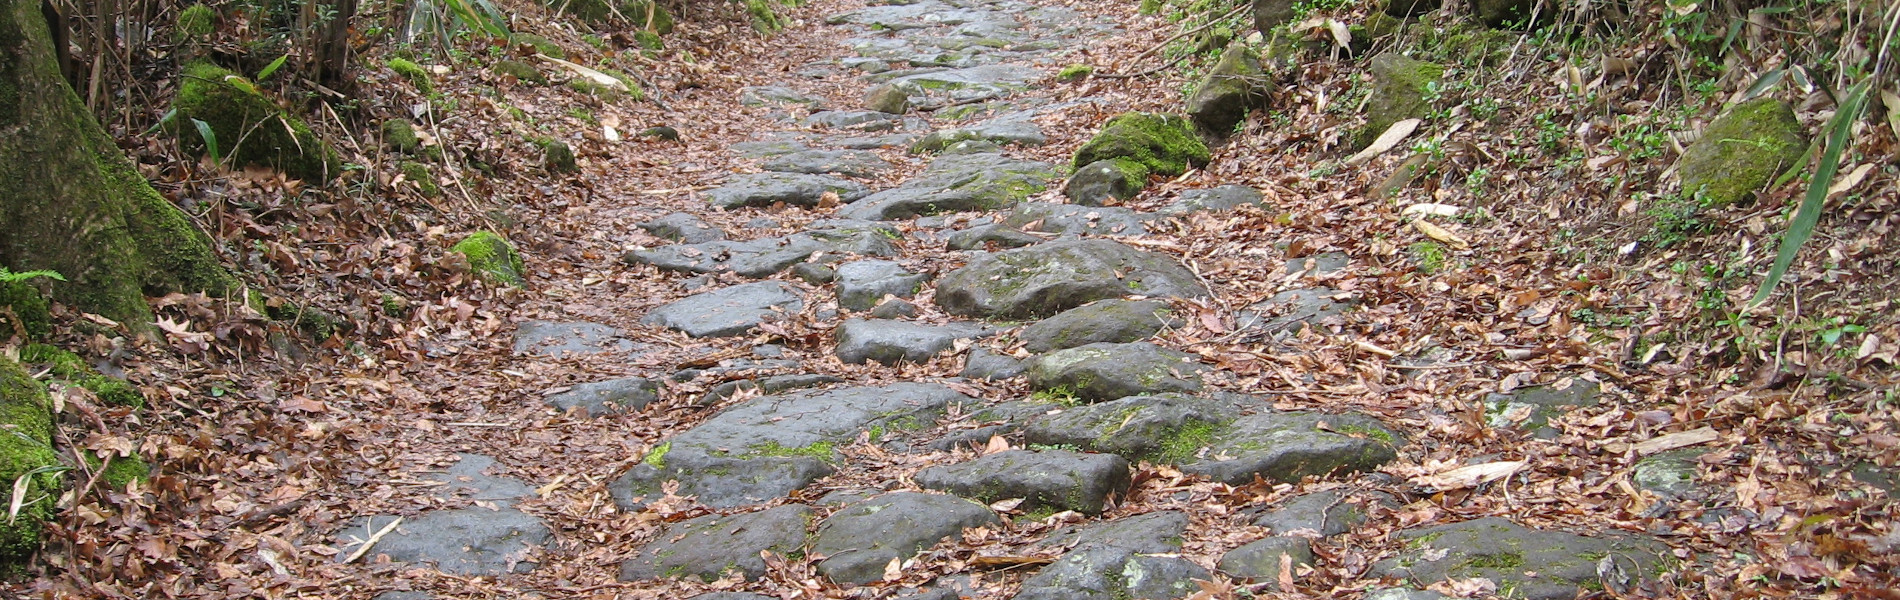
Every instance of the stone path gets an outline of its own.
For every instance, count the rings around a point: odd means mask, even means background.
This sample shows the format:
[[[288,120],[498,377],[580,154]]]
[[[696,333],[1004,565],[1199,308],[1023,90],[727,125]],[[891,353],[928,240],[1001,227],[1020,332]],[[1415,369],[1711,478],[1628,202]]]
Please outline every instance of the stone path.
[[[649,410],[668,385],[707,376],[724,377],[700,402],[724,407],[695,426],[661,441],[605,487],[620,510],[639,511],[671,496],[691,497],[714,512],[672,522],[618,564],[621,580],[764,578],[772,556],[816,558],[816,575],[845,586],[874,583],[918,553],[976,527],[1000,528],[1008,510],[1037,517],[1063,511],[1098,516],[1126,495],[1141,460],[1232,485],[1290,483],[1377,470],[1417,436],[1363,414],[1276,410],[1272,398],[1218,391],[1233,375],[1149,339],[1180,322],[1176,304],[1211,292],[1180,259],[1108,237],[1140,235],[1161,218],[1259,204],[1260,192],[1235,185],[1196,191],[1154,214],[1089,204],[1140,191],[1117,185],[1115,168],[1163,174],[1208,161],[1205,147],[1172,158],[1168,136],[1098,139],[1085,146],[1066,202],[1049,202],[1071,168],[1013,155],[1047,140],[1034,118],[1072,105],[1043,104],[1020,94],[1061,67],[1053,52],[1071,39],[1113,32],[1108,21],[1017,0],[915,0],[832,15],[849,53],[835,67],[860,72],[871,110],[832,105],[799,89],[794,76],[745,89],[737,102],[810,113],[733,150],[733,160],[754,160],[763,173],[736,173],[703,195],[705,212],[779,206],[808,211],[837,202],[835,215],[787,237],[741,240],[689,211],[662,215],[639,226],[676,243],[627,253],[623,262],[691,276],[698,293],[640,314],[638,321],[698,338],[744,337],[817,306],[844,320],[831,342],[837,361],[893,365],[963,359],[968,378],[1024,380],[1035,396],[1007,402],[973,397],[958,380],[870,384],[807,371],[768,346],[720,365],[590,382],[546,398],[552,408],[596,415]],[[1217,572],[1241,581],[1271,581],[1321,560],[1311,546],[1401,505],[1390,495],[1337,488],[1264,507],[1253,523],[1267,531],[1204,566],[1179,555],[1191,515],[1165,510],[1056,530],[1038,544],[1054,560],[1023,580],[1018,600],[1184,598]],[[1505,519],[1487,518],[1405,532],[1409,550],[1370,567],[1400,586],[1485,575],[1526,598],[1562,598],[1651,576],[1665,547],[1653,540],[1526,529]],[[553,524],[512,506],[535,493],[526,483],[485,474],[492,460],[471,454],[440,475],[439,508],[409,517],[375,546],[376,553],[460,575],[498,575],[536,568]],[[1241,331],[1269,341],[1333,322],[1358,302],[1349,292],[1311,285],[1236,310]],[[909,472],[861,493],[814,498],[805,491],[821,478],[883,460],[875,455],[980,446],[994,435],[1016,440],[1016,449]],[[557,361],[575,354],[639,357],[645,345],[604,324],[535,322],[521,325],[514,350],[525,360]],[[1494,398],[1492,425],[1537,430],[1557,410],[1594,401],[1581,391]],[[932,161],[921,173],[881,190],[871,182],[894,167],[868,148],[904,147]],[[935,276],[907,262],[906,250],[925,243],[964,253],[966,265]],[[1285,266],[1289,277],[1350,269],[1352,257],[1330,253]],[[336,535],[345,549],[371,536],[394,516],[359,518]],[[1184,118],[1134,115],[1109,128],[1182,127]],[[1034,356],[1020,360],[982,345],[993,336],[1014,336]],[[952,598],[969,589],[948,576],[914,597]],[[1637,475],[1641,484],[1676,490],[1663,464]],[[944,434],[943,424],[972,416],[985,425]],[[996,116],[967,122],[951,121],[969,106]],[[917,320],[924,303],[956,320]],[[861,440],[881,445],[878,453],[844,451]],[[764,598],[740,592],[717,592],[703,599]],[[950,124],[933,131],[918,109]]]

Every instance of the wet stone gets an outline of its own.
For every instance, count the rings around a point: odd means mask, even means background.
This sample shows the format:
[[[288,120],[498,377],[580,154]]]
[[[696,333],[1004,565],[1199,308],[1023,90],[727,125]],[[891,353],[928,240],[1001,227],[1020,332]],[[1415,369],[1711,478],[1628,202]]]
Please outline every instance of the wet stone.
[[[906,559],[946,538],[960,534],[966,528],[997,524],[1000,520],[987,507],[952,496],[911,492],[895,492],[874,497],[849,506],[826,519],[811,544],[811,552],[828,557],[818,563],[818,571],[835,582],[861,584],[880,580],[886,564],[893,559]]]
[[[1237,328],[1243,330],[1254,330],[1270,338],[1279,339],[1308,327],[1317,327],[1335,321],[1351,308],[1350,302],[1340,299],[1341,292],[1330,288],[1318,287],[1297,289],[1279,293],[1240,311],[1236,317]]]
[[[621,260],[630,264],[650,264],[661,269],[693,273],[710,273],[724,270],[755,278],[768,277],[794,265],[805,262],[817,253],[889,256],[897,253],[890,241],[903,237],[897,231],[879,223],[843,220],[827,220],[813,223],[808,231],[777,238],[767,238],[740,242],[724,241],[674,245],[630,252]]]
[[[556,358],[570,354],[587,354],[609,352],[630,352],[638,348],[635,343],[620,337],[620,333],[616,328],[596,323],[576,322],[527,321],[519,325],[512,349],[516,356],[543,356]]]
[[[1310,530],[1322,537],[1329,537],[1348,532],[1366,521],[1365,504],[1354,501],[1339,489],[1332,489],[1298,496],[1287,500],[1258,516],[1251,522],[1255,525],[1267,528],[1276,535],[1283,535],[1302,530]],[[1384,493],[1372,493],[1367,500],[1396,508],[1396,501]]]
[[[1055,530],[1035,545],[1041,548],[1078,548],[1090,546],[1103,546],[1126,549],[1134,552],[1156,554],[1178,552],[1183,546],[1185,531],[1191,521],[1186,513],[1178,511],[1158,511],[1109,521],[1070,526]]]
[[[947,247],[953,250],[982,250],[992,246],[1004,249],[1024,247],[1041,242],[1043,239],[1006,225],[992,224],[974,227],[956,232],[949,236]]]
[[[1135,396],[1168,392],[1198,393],[1203,387],[1199,374],[1208,368],[1188,354],[1143,342],[1122,344],[1096,343],[1059,351],[1035,359],[1028,368],[1029,385],[1035,389],[1070,395],[1085,402],[1099,402]]]
[[[1023,361],[1009,356],[997,354],[979,348],[973,349],[967,358],[960,376],[972,379],[987,380],[1003,380],[1021,375],[1026,369]]]
[[[1182,191],[1176,201],[1157,211],[1163,214],[1180,215],[1198,212],[1219,212],[1231,210],[1246,205],[1260,205],[1263,199],[1263,194],[1253,187],[1238,185],[1224,185],[1217,187]]]
[[[707,515],[669,525],[633,558],[620,564],[619,580],[634,581],[666,577],[696,576],[708,581],[717,579],[730,571],[741,572],[747,581],[756,580],[766,573],[766,565],[760,553],[766,551],[782,556],[801,550],[813,515],[811,509],[802,505],[784,505],[762,511],[732,515]]]
[[[1008,450],[958,464],[926,468],[915,475],[914,480],[924,488],[944,491],[975,499],[987,504],[1007,499],[1022,498],[1021,508],[1026,511],[1049,510],[1072,510],[1088,514],[1099,514],[1105,507],[1107,496],[1124,494],[1131,482],[1128,462],[1121,457],[1109,454],[1086,454],[1056,450]]]
[[[1374,470],[1396,457],[1396,446],[1403,443],[1403,439],[1377,419],[1358,414],[1266,411],[1240,417],[1214,432],[1206,450],[1189,454],[1201,457],[1182,465],[1182,470],[1232,485],[1241,485],[1252,481],[1256,475],[1268,481],[1294,483],[1309,475],[1322,476]]]
[[[949,212],[992,210],[1006,208],[1046,188],[1048,181],[1056,176],[1056,165],[1008,158],[998,154],[972,154],[938,157],[922,172],[897,187],[872,194],[842,208],[838,214],[855,219],[886,220]]]
[[[1145,459],[1171,463],[1187,462],[1210,441],[1214,430],[1235,418],[1234,411],[1209,400],[1169,394],[1150,396],[1136,396],[1063,410],[1031,421],[1025,430],[1025,441],[1032,444],[1073,445],[1089,451],[1113,453],[1135,461]]]
[[[887,84],[875,87],[866,92],[864,100],[865,108],[875,111],[893,114],[904,114],[910,106],[908,94],[899,88]]]
[[[1172,316],[1172,307],[1165,302],[1150,300],[1126,300],[1117,298],[1096,301],[1058,314],[1025,327],[1020,336],[1029,352],[1042,353],[1100,342],[1123,343],[1146,340],[1168,326],[1178,326],[1179,320]]]
[[[1529,529],[1498,516],[1457,523],[1402,531],[1398,537],[1408,541],[1406,549],[1397,557],[1377,562],[1368,575],[1375,577],[1391,577],[1427,585],[1448,579],[1481,577],[1496,582],[1501,593],[1531,600],[1571,600],[1590,587],[1604,586],[1624,591],[1637,582],[1650,580],[1674,560],[1663,558],[1669,546],[1649,537],[1608,533],[1593,538],[1564,532]]]
[[[983,325],[965,323],[961,324],[931,325],[902,321],[850,319],[839,327],[837,337],[838,344],[834,352],[840,361],[849,364],[876,362],[887,365],[895,365],[901,362],[926,362],[953,346],[955,340],[982,337],[989,333]]]
[[[1035,224],[1035,230],[1050,233],[1088,235],[1122,235],[1127,236],[1144,235],[1148,232],[1146,224],[1151,216],[1120,207],[1104,207],[1036,202],[1018,204],[1006,219],[1006,223],[1014,226],[1025,227]]]
[[[1102,600],[1183,598],[1200,589],[1193,580],[1211,580],[1211,574],[1196,564],[1175,556],[1140,553],[1129,549],[1109,546],[1092,546],[1068,552],[1026,581],[1014,600]]]
[[[1267,537],[1233,549],[1223,555],[1218,564],[1219,571],[1235,578],[1260,581],[1272,581],[1277,579],[1281,571],[1282,556],[1291,557],[1289,565],[1297,572],[1298,567],[1313,565],[1314,559],[1310,541],[1304,538],[1290,537]]]
[[[1098,300],[1137,294],[1153,297],[1197,297],[1207,295],[1196,276],[1170,256],[1143,251],[1109,240],[1088,239],[1055,241],[1007,251],[973,255],[967,265],[938,279],[936,302],[951,314],[1012,319],[1043,317]]]
[[[889,169],[890,164],[871,152],[859,150],[806,150],[781,155],[761,164],[760,168],[770,171],[809,174],[828,174],[833,173],[853,177],[874,177]]]
[[[641,322],[681,331],[692,337],[722,337],[742,334],[763,322],[767,318],[782,313],[794,313],[803,307],[802,298],[793,287],[782,282],[770,281],[737,285],[697,294],[652,310]]]
[[[1147,169],[1138,165],[1131,166],[1112,160],[1102,160],[1084,166],[1076,171],[1065,185],[1064,194],[1074,204],[1085,206],[1103,206],[1111,200],[1127,200],[1136,197],[1146,185]]]
[[[727,209],[746,207],[767,207],[778,203],[806,207],[815,207],[826,193],[834,193],[843,201],[849,202],[867,196],[870,192],[861,184],[828,176],[800,173],[767,172],[750,174],[735,174],[719,187],[703,192],[712,206]]]
[[[896,262],[887,260],[861,260],[842,264],[836,267],[839,304],[843,308],[860,311],[871,309],[887,295],[905,298],[915,295],[928,279],[928,275],[909,272]]]
[[[976,124],[933,132],[918,140],[910,149],[915,153],[936,153],[962,142],[986,142],[999,147],[1012,144],[1020,146],[1039,146],[1047,143],[1047,138],[1037,124],[1024,117],[994,119]]]
[[[658,383],[645,378],[633,377],[579,384],[567,391],[548,396],[545,401],[548,405],[564,412],[579,409],[591,416],[597,416],[625,412],[638,411],[658,399]]]
[[[742,88],[739,99],[739,103],[746,106],[764,106],[770,104],[792,104],[803,105],[814,108],[822,106],[823,102],[822,98],[815,97],[785,86],[757,86]]]
[[[1561,432],[1548,426],[1549,418],[1563,414],[1571,409],[1597,406],[1601,387],[1595,382],[1579,379],[1562,389],[1552,386],[1540,386],[1520,389],[1508,394],[1487,394],[1485,400],[1486,423],[1495,428],[1514,428],[1529,432],[1541,439],[1554,439]]]
[[[877,319],[897,319],[915,317],[918,313],[918,307],[909,301],[894,298],[881,303],[870,311],[870,317]]]
[[[760,503],[783,496],[835,471],[831,463],[841,458],[834,451],[870,428],[934,422],[951,403],[974,405],[977,401],[938,384],[899,383],[874,387],[853,387],[762,396],[727,408],[705,422],[665,441],[609,488],[622,508],[633,509],[641,505],[637,498],[654,496],[668,480],[680,481],[679,495],[697,495],[701,503],[720,508]]]
[[[674,212],[658,218],[638,224],[639,227],[654,236],[688,244],[692,244],[725,239],[726,235],[723,231],[708,224],[697,216],[688,213]]]

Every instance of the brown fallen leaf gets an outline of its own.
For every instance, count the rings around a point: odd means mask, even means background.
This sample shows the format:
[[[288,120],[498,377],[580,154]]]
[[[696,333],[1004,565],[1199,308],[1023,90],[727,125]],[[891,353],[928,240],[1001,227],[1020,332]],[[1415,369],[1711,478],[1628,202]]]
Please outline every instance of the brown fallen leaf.
[[[1719,435],[1713,428],[1705,427],[1693,430],[1668,434],[1640,442],[1633,445],[1633,449],[1640,455],[1647,455],[1678,448],[1706,443],[1719,439]]]
[[[1437,225],[1424,220],[1413,220],[1412,224],[1416,230],[1435,240],[1442,242],[1458,250],[1470,249],[1470,243],[1457,235]]]
[[[974,558],[969,562],[970,566],[985,569],[1010,568],[1014,567],[1044,565],[1054,562],[1055,558],[1044,556],[979,556]]]

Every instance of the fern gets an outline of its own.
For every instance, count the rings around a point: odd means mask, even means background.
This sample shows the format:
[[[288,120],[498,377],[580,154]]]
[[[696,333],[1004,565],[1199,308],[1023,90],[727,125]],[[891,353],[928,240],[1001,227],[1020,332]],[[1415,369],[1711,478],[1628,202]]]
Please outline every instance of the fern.
[[[0,284],[9,284],[42,277],[64,282],[66,279],[56,271],[48,270],[37,270],[15,273],[6,267],[0,265]]]

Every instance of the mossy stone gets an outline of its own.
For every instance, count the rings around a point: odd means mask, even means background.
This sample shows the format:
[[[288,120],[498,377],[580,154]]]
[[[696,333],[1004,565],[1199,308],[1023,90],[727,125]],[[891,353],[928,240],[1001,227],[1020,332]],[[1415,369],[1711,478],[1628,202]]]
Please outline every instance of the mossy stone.
[[[425,197],[433,198],[440,196],[440,189],[427,165],[412,161],[401,162],[400,168],[406,180],[414,183]]]
[[[432,78],[428,70],[415,62],[400,58],[392,58],[387,61],[386,66],[412,84],[420,93],[429,94],[433,92]]]
[[[294,177],[309,181],[326,182],[342,170],[334,148],[313,133],[303,120],[282,110],[248,81],[228,70],[206,62],[186,66],[181,77],[182,84],[173,105],[177,115],[169,127],[179,136],[188,151],[199,154],[207,152],[205,141],[192,124],[193,119],[207,123],[215,136],[219,150],[226,159],[238,166],[261,166],[279,169]]]
[[[193,4],[180,12],[174,24],[173,34],[176,41],[181,43],[198,44],[207,44],[215,29],[216,12],[210,7],[204,4]]]
[[[1059,71],[1056,77],[1058,81],[1069,82],[1080,80],[1088,77],[1095,71],[1091,65],[1078,63],[1068,65]]]
[[[1261,88],[1265,79],[1258,51],[1243,41],[1231,44],[1225,49],[1220,59],[1204,78],[1194,93],[1187,99],[1186,112],[1200,130],[1211,135],[1224,137],[1232,132],[1264,94]]]
[[[381,128],[383,140],[388,147],[398,152],[412,154],[418,151],[421,147],[420,140],[412,123],[406,119],[395,118],[384,121]]]
[[[41,339],[51,332],[51,320],[48,303],[34,286],[26,281],[0,283],[0,340],[16,334],[16,327],[23,332],[28,340]]]
[[[40,365],[45,368],[55,377],[87,389],[108,405],[138,408],[144,405],[145,399],[136,387],[121,379],[101,374],[77,354],[46,344],[34,343],[22,348],[19,355],[22,363]]]
[[[131,456],[114,456],[108,464],[103,464],[105,468],[98,476],[100,481],[110,490],[123,490],[130,482],[147,480],[151,472],[151,465],[135,454]],[[104,462],[94,452],[88,451],[83,454],[89,467],[95,470],[100,468]]]
[[[492,232],[479,231],[453,246],[450,250],[465,256],[473,272],[483,280],[491,284],[525,288],[525,266],[519,254],[504,238]]]
[[[578,171],[578,167],[575,156],[570,146],[564,142],[558,141],[550,141],[544,145],[544,166],[551,173],[572,173]]]
[[[498,74],[512,76],[518,81],[535,85],[544,85],[548,82],[546,77],[540,70],[525,62],[511,59],[497,62],[491,66],[491,71]]]
[[[13,520],[0,522],[0,575],[10,576],[17,575],[40,546],[43,524],[54,516],[55,504],[63,489],[59,458],[50,445],[53,423],[48,396],[43,387],[29,376],[19,364],[0,357],[0,428],[6,431],[0,437],[0,481],[15,482],[26,476],[27,486],[24,503]]]
[[[1432,106],[1431,88],[1444,77],[1445,68],[1437,64],[1413,59],[1389,52],[1374,57],[1371,62],[1373,89],[1366,108],[1367,123],[1356,136],[1353,147],[1356,150],[1365,148],[1395,123],[1403,120],[1428,116]]]
[[[510,36],[511,43],[528,45],[534,48],[540,54],[555,58],[565,59],[567,55],[562,47],[546,37],[534,34],[522,33],[516,33]]]
[[[560,10],[565,14],[576,17],[587,23],[600,23],[605,21],[613,15],[613,7],[604,0],[551,0],[549,5]]]
[[[635,31],[633,36],[636,43],[645,50],[656,51],[664,49],[665,44],[660,35],[654,32],[645,30]]]
[[[1125,158],[1144,164],[1152,174],[1175,176],[1184,173],[1189,166],[1205,166],[1211,158],[1210,150],[1194,133],[1188,121],[1177,115],[1152,113],[1130,112],[1110,119],[1096,135],[1078,150],[1072,162],[1077,168],[1103,160]]]
[[[1808,145],[1807,135],[1791,109],[1774,98],[1760,98],[1733,106],[1707,126],[1701,137],[1685,151],[1680,164],[1680,175],[1684,193],[1698,196],[1705,206],[1724,206],[1746,200],[1774,179],[1779,173],[1801,162]]]
[[[674,30],[675,24],[674,18],[666,8],[648,0],[637,0],[621,4],[620,11],[636,28],[659,35],[668,35]]]

